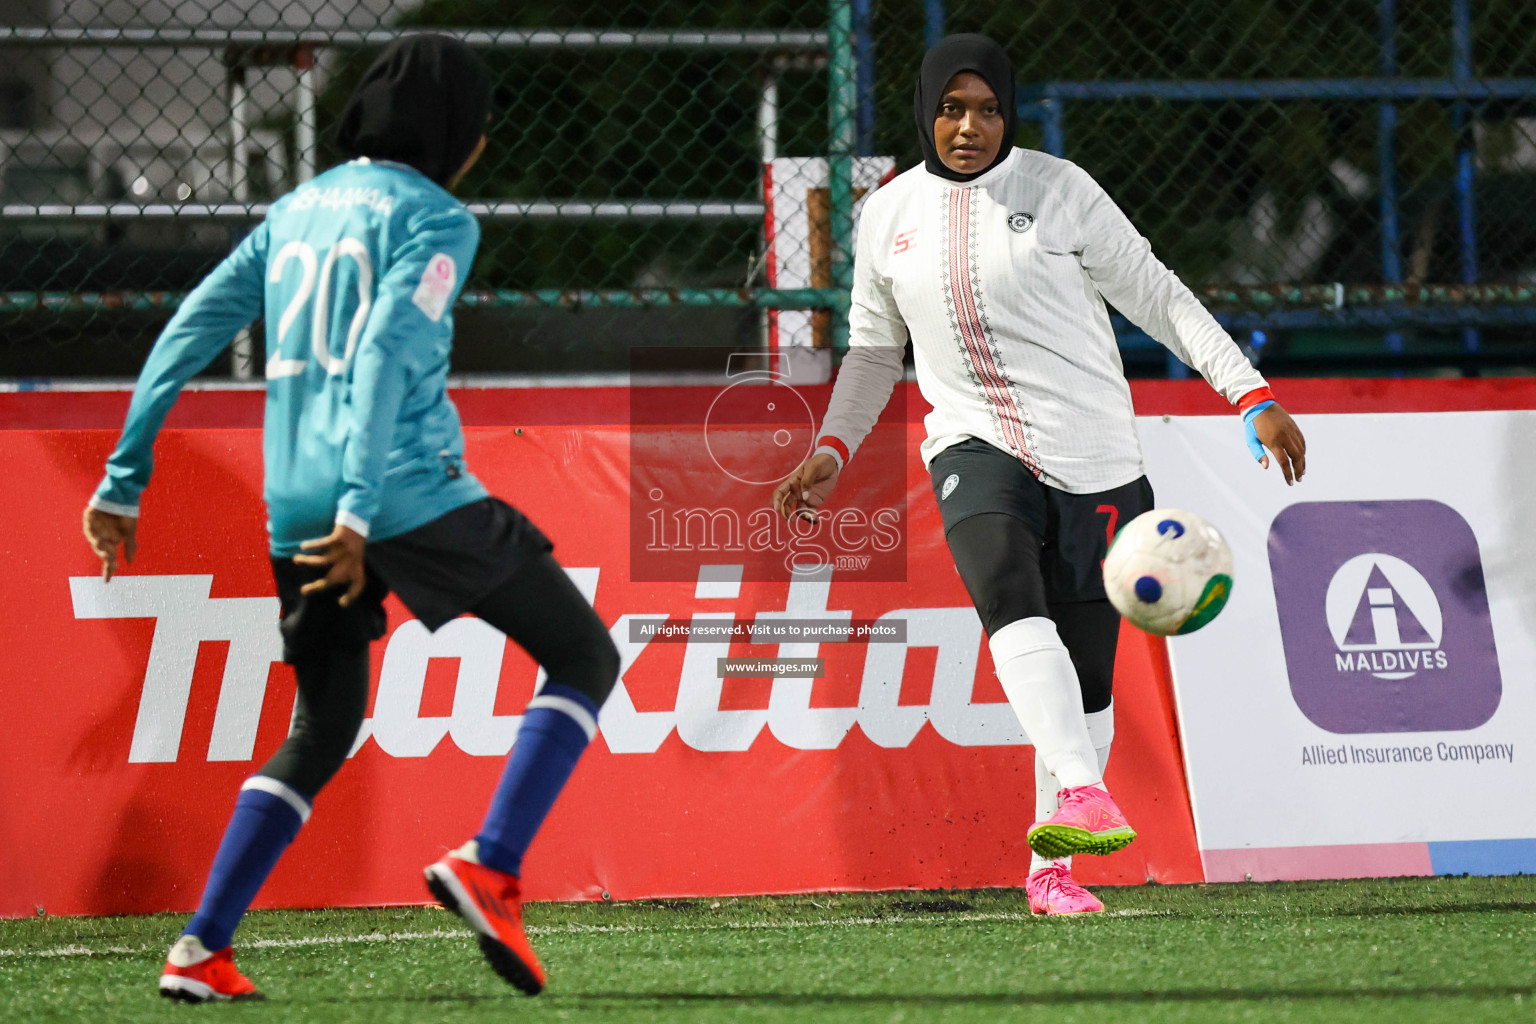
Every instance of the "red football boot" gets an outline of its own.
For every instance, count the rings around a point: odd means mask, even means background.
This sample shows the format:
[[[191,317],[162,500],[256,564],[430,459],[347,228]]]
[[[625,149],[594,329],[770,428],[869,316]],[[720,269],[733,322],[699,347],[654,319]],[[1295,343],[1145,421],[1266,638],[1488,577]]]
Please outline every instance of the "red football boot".
[[[197,936],[184,935],[172,946],[159,983],[160,994],[164,997],[194,1003],[217,1001],[246,1001],[261,1000],[266,997],[235,966],[231,946],[216,952],[209,952]]]
[[[530,995],[537,995],[545,986],[545,974],[528,941],[522,925],[520,886],[517,876],[497,871],[478,863],[477,843],[472,840],[425,869],[426,884],[432,894],[445,908],[460,915],[477,935],[481,951],[495,972],[513,986]]]

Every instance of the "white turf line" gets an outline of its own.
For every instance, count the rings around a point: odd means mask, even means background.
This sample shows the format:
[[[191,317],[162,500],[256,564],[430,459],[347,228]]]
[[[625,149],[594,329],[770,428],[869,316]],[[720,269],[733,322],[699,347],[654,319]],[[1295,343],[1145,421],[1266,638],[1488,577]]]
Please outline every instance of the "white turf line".
[[[942,914],[920,917],[868,917],[776,922],[724,922],[712,924],[669,924],[579,925],[529,926],[526,931],[531,935],[694,932],[745,930],[785,930],[848,927],[929,925],[934,924],[1018,921],[1033,921],[1035,915],[1016,912]],[[385,943],[469,937],[471,933],[464,929],[438,929],[428,931],[319,936],[284,939],[260,939],[239,943],[239,949],[279,949],[380,942]],[[138,954],[164,948],[159,945],[89,947],[80,943],[46,949],[0,949],[0,958],[54,958],[84,956]],[[1102,916],[1112,917],[1161,916],[1169,912],[1144,909],[1106,911]]]

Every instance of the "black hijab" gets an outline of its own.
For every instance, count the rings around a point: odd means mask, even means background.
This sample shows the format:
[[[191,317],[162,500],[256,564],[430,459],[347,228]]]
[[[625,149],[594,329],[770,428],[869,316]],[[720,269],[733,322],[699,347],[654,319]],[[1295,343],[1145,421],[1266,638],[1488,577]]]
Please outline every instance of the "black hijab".
[[[459,171],[485,132],[490,96],[489,78],[479,57],[464,43],[444,35],[409,35],[390,44],[367,71],[343,111],[337,137],[340,148],[349,157],[366,157],[408,164],[442,186]]]
[[[927,51],[922,62],[914,97],[914,109],[920,143],[928,172],[949,180],[963,182],[973,180],[1002,162],[1012,150],[1016,131],[1015,71],[1012,62],[1002,47],[984,35],[974,34],[947,35]],[[971,174],[956,172],[944,164],[937,151],[934,135],[934,124],[946,86],[955,75],[967,71],[977,74],[986,81],[997,97],[1004,122],[1003,140],[996,158],[986,168]]]

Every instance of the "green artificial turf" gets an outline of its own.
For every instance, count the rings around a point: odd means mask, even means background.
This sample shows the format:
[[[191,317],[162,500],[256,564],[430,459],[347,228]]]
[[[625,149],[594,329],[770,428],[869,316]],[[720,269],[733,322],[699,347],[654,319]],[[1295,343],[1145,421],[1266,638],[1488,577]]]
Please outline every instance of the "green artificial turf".
[[[173,1020],[361,1022],[613,1020],[620,1021],[1222,1021],[1235,1020],[1475,1022],[1536,1019],[1536,876],[1120,888],[1099,890],[1111,913],[1077,920],[1032,918],[1021,890],[840,894],[771,898],[531,905],[526,916],[551,978],[545,994],[530,1000],[493,976],[454,916],[425,908],[253,913],[237,935],[237,962],[270,996],[267,1003],[191,1007],[158,999],[154,983],[182,917],[0,920],[0,1021],[63,1020],[126,1022]]]

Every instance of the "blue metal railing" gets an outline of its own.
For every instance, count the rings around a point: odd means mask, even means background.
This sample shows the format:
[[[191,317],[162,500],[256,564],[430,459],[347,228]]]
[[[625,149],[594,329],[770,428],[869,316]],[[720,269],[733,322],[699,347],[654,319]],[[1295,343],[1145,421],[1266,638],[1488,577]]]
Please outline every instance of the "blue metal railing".
[[[1474,78],[1471,0],[1448,0],[1452,58],[1448,78],[1399,78],[1397,0],[1378,0],[1380,54],[1377,78],[1129,81],[1057,81],[1019,85],[1019,115],[1040,125],[1042,149],[1060,157],[1067,154],[1064,110],[1066,103],[1141,100],[1194,103],[1229,102],[1361,101],[1377,103],[1381,279],[1387,286],[1400,285],[1404,277],[1396,141],[1399,103],[1425,99],[1449,103],[1456,146],[1454,181],[1460,282],[1472,286],[1480,280],[1477,233],[1475,128],[1478,106],[1495,100],[1536,100],[1536,78]],[[1480,327],[1536,324],[1536,310],[1510,304],[1425,306],[1389,301],[1360,310],[1259,310],[1218,315],[1226,327],[1259,332],[1267,329],[1324,326],[1365,326],[1386,328],[1385,348],[1394,355],[1404,351],[1403,327],[1461,328],[1464,351],[1477,354],[1481,348]],[[944,0],[924,0],[928,45],[942,36],[946,18]]]
[[[944,0],[924,0],[925,24],[925,47],[930,48],[938,42],[946,33],[946,14]]]

